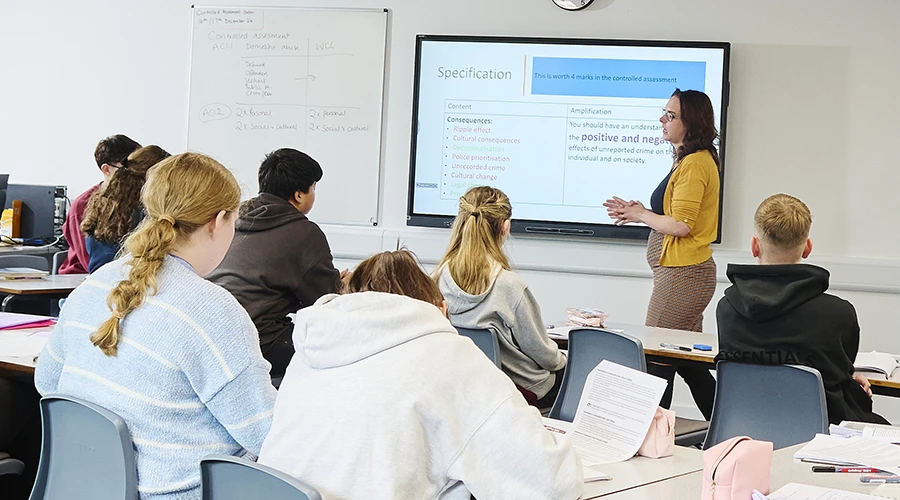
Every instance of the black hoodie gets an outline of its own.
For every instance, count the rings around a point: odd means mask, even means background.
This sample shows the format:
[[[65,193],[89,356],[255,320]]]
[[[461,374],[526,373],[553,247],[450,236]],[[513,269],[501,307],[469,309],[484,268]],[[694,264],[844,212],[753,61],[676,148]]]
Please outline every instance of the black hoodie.
[[[802,364],[816,369],[822,374],[830,422],[836,424],[846,420],[887,423],[882,417],[872,412],[872,401],[852,377],[854,360],[858,351],[859,327],[854,307],[847,301],[825,293],[829,285],[829,272],[823,268],[805,264],[779,265],[744,265],[728,264],[727,275],[733,285],[727,288],[717,307],[717,320],[720,351],[716,359],[761,364]]]
[[[292,324],[288,314],[310,305],[322,295],[339,291],[341,287],[339,272],[334,268],[330,249],[325,236],[319,227],[287,201],[272,194],[263,193],[242,205],[236,225],[236,232],[229,250],[221,264],[206,278],[230,291],[250,315],[259,332],[261,344],[267,345]]]

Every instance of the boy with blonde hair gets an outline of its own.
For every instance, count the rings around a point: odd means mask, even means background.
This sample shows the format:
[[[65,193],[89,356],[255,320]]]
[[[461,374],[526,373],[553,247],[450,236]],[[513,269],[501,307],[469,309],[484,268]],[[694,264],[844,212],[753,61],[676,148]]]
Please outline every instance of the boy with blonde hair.
[[[859,328],[855,308],[847,301],[826,293],[829,285],[829,272],[821,267],[800,263],[812,252],[812,241],[809,236],[812,217],[809,209],[800,199],[784,194],[776,194],[765,199],[757,209],[754,219],[755,234],[751,239],[751,252],[760,265],[728,264],[727,275],[732,284],[718,304],[717,319],[720,352],[715,359],[760,364],[801,364],[817,369],[822,375],[825,390],[829,421],[836,424],[844,420],[888,423],[883,417],[872,412],[871,390],[867,380],[860,376],[855,378],[853,365],[859,346]]]

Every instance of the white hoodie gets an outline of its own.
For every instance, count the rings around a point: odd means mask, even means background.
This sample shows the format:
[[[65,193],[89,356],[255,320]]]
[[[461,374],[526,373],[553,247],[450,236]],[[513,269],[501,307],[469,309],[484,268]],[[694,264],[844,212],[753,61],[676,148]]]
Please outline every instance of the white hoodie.
[[[329,294],[297,314],[294,336],[295,354],[284,377],[276,403],[272,428],[262,447],[259,462],[289,473],[315,487],[325,500],[352,499],[382,500],[415,499],[469,500],[470,492],[480,500],[503,499],[565,500],[580,497],[583,485],[581,465],[567,437],[544,430],[538,410],[528,406],[512,383],[469,339],[459,335],[436,306],[404,296],[371,291],[338,296]]]

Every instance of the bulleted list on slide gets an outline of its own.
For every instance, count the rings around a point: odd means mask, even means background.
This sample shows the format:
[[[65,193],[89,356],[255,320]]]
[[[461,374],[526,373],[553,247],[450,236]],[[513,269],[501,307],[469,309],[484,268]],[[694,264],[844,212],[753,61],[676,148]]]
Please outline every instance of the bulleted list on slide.
[[[547,103],[500,101],[447,100],[445,104],[441,199],[456,199],[472,186],[487,184],[503,186],[518,202],[599,207],[603,201],[597,198],[595,186],[590,181],[608,180],[618,170],[658,163],[651,159],[656,156],[670,156],[671,149],[661,136],[658,106],[637,106],[597,105],[578,103]],[[532,176],[539,173],[541,177],[560,181],[554,186],[533,182]]]

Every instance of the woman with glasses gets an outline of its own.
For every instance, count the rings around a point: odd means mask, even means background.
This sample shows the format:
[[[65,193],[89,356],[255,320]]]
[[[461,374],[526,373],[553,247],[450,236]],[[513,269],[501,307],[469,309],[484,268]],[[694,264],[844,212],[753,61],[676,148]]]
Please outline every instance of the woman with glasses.
[[[702,332],[702,315],[713,295],[716,284],[716,268],[710,245],[717,236],[720,183],[719,172],[720,161],[715,144],[718,136],[712,104],[706,93],[693,90],[682,91],[677,88],[667,103],[659,120],[662,124],[663,138],[672,144],[674,161],[671,170],[651,195],[649,209],[639,202],[614,197],[604,203],[615,224],[642,223],[651,228],[647,250],[647,260],[653,272],[653,288],[646,319],[647,326]],[[707,420],[711,416],[715,381],[707,369],[678,367],[677,371],[689,386],[696,404]],[[670,383],[660,405],[668,408],[671,404],[675,367],[650,363],[649,372],[667,379]]]

